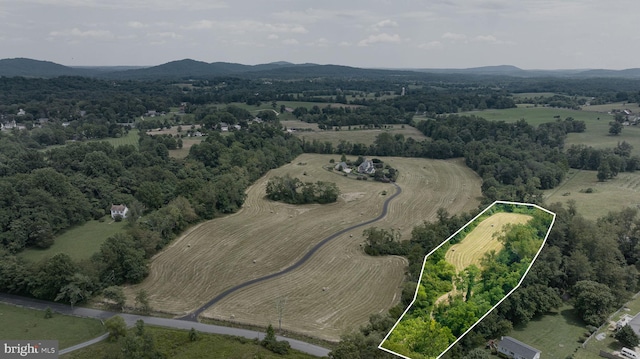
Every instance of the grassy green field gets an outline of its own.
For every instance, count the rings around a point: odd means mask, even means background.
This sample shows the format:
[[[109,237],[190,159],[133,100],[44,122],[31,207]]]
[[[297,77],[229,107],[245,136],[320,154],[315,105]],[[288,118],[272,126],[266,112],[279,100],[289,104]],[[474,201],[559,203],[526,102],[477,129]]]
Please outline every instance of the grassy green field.
[[[584,106],[582,108],[583,111],[594,112],[601,112],[606,113],[615,110],[621,110],[628,109],[636,113],[640,112],[640,105],[636,103],[617,102],[619,103],[614,103],[598,105]]]
[[[339,144],[341,140],[347,141],[353,143],[362,143],[368,145],[372,144],[377,136],[383,132],[387,132],[392,135],[401,134],[406,138],[410,137],[420,141],[427,139],[420,131],[413,127],[405,124],[403,129],[401,124],[394,124],[382,129],[356,129],[348,130],[344,128],[339,131],[328,131],[316,130],[312,132],[293,132],[298,138],[303,138],[307,141],[318,140],[322,142],[329,141],[335,146]],[[294,122],[286,122],[292,127],[296,127]],[[304,127],[309,127],[308,124]]]
[[[484,118],[488,120],[502,120],[506,122],[515,122],[521,119],[525,119],[530,124],[536,126],[542,123],[557,121],[553,116],[560,116],[561,120],[567,117],[572,117],[577,120],[582,120],[588,123],[596,120],[600,117],[600,120],[607,125],[610,118],[602,114],[590,112],[575,110],[546,107],[540,106],[536,107],[530,106],[521,106],[516,108],[502,109],[491,109],[487,110],[462,112],[461,115],[473,115]]]
[[[44,311],[23,308],[0,303],[0,338],[7,340],[59,340],[59,350],[97,337],[106,332],[101,324],[100,320],[66,316],[54,313],[52,318],[44,319]]]
[[[76,260],[86,259],[99,250],[101,244],[109,237],[124,230],[125,221],[119,222],[115,222],[107,215],[104,222],[93,220],[89,221],[82,225],[68,230],[56,238],[54,244],[49,248],[44,250],[29,248],[20,253],[19,256],[31,261],[39,261],[52,256],[58,253],[66,253],[72,258]]]
[[[89,140],[95,142],[103,141],[111,144],[115,147],[128,144],[133,145],[137,147],[138,145],[138,130],[130,130],[125,136],[118,138],[109,138],[97,140]]]
[[[508,335],[542,351],[541,357],[553,359],[564,359],[570,356],[582,344],[579,340],[587,330],[584,323],[579,318],[578,313],[570,306],[562,306],[557,313],[546,315],[532,320],[525,326],[515,327]]]
[[[568,172],[567,177],[559,186],[551,190],[545,191],[545,202],[548,204],[558,202],[565,204],[570,200],[574,200],[579,213],[586,218],[593,220],[605,215],[611,211],[618,211],[628,207],[632,207],[637,208],[640,204],[640,173],[636,172],[632,173],[620,173],[616,178],[602,182],[598,182],[596,171],[577,170],[573,169]],[[588,188],[592,188],[592,193],[585,192]]]
[[[580,110],[561,109],[546,107],[524,107],[508,109],[476,111],[465,112],[460,114],[473,115],[484,118],[488,120],[501,120],[507,122],[515,122],[521,119],[525,119],[530,124],[536,126],[542,123],[557,121],[553,116],[558,116],[562,119],[569,117],[584,121],[587,127],[585,132],[581,133],[570,133],[566,141],[566,147],[575,144],[585,144],[597,148],[608,148],[615,147],[618,142],[626,141],[634,147],[633,154],[640,155],[640,126],[625,126],[619,136],[611,136],[608,134],[609,128],[609,122],[613,120],[613,116],[603,113]]]
[[[287,355],[274,354],[253,341],[249,339],[202,333],[197,341],[191,342],[188,336],[188,331],[155,327],[145,325],[145,330],[151,333],[155,337],[156,348],[164,354],[166,358],[184,359],[197,358],[204,358],[247,359],[252,358],[273,359],[277,358],[290,359],[311,359],[317,357],[291,350]],[[117,350],[116,344],[104,341],[60,357],[64,359],[87,359],[102,358]]]

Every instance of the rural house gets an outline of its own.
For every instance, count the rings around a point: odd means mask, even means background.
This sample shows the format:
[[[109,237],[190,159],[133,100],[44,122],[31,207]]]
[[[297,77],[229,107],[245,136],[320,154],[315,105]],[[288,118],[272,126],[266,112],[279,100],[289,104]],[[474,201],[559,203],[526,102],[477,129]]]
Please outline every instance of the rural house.
[[[518,359],[539,359],[540,357],[541,351],[534,348],[511,337],[506,336],[501,338],[497,348],[498,352],[509,358]]]
[[[112,205],[111,208],[111,217],[115,220],[116,216],[120,216],[122,218],[126,218],[127,212],[128,214],[128,209],[126,205],[122,204],[118,205]]]
[[[346,173],[350,173],[351,171],[350,167],[344,162],[339,162],[341,163],[336,164],[334,168],[335,170],[342,171]]]
[[[375,173],[375,167],[372,161],[370,160],[364,160],[358,167],[358,172],[371,175]]]

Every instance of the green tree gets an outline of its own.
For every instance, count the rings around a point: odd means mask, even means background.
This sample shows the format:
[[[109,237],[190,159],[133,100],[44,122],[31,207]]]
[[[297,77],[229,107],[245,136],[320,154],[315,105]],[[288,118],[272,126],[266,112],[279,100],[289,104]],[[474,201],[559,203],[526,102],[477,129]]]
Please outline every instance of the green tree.
[[[622,132],[623,126],[620,122],[616,121],[612,121],[614,122],[610,122],[609,134],[616,136],[620,134]]]
[[[189,341],[193,342],[197,341],[199,337],[199,333],[192,327],[189,332],[188,337],[189,337]]]
[[[93,291],[94,283],[92,279],[88,276],[80,273],[75,273],[68,284],[62,287],[55,299],[55,301],[63,300],[69,303],[73,309],[75,304],[89,299]]]
[[[440,325],[433,319],[421,317],[403,319],[395,328],[386,341],[382,343],[382,346],[397,353],[413,358],[424,358],[437,357],[456,339],[448,328]]]
[[[597,282],[584,280],[577,282],[573,287],[571,291],[574,298],[574,307],[581,315],[586,324],[598,326],[604,321],[616,302],[615,298],[608,286]]]
[[[105,326],[109,334],[108,341],[117,341],[121,337],[126,336],[126,332],[127,328],[126,323],[122,317],[118,316],[113,316],[105,321]]]
[[[101,269],[101,278],[104,284],[111,284],[136,283],[145,278],[148,273],[148,268],[144,250],[138,248],[138,245],[135,243],[130,235],[122,234],[117,234],[107,239],[101,246],[97,255],[92,258],[97,267]]]
[[[135,324],[136,334],[138,336],[142,336],[145,332],[145,324],[143,320],[142,319],[138,319]]]
[[[125,304],[126,300],[126,297],[122,288],[118,286],[111,286],[104,289],[102,293],[105,298],[111,302],[110,304],[119,310],[123,312]]]
[[[484,350],[480,348],[475,348],[468,353],[462,358],[465,359],[489,359],[490,357],[486,350]]]
[[[148,298],[148,294],[145,290],[141,290],[136,293],[135,300],[136,306],[141,313],[146,315],[150,313],[151,309]]]
[[[610,167],[609,162],[604,159],[602,159],[598,168],[597,177],[600,182],[602,182],[608,179],[612,178],[612,172]]]
[[[616,331],[614,335],[614,338],[622,343],[625,347],[634,348],[640,344],[640,340],[635,332],[631,326],[627,324],[621,328]]]

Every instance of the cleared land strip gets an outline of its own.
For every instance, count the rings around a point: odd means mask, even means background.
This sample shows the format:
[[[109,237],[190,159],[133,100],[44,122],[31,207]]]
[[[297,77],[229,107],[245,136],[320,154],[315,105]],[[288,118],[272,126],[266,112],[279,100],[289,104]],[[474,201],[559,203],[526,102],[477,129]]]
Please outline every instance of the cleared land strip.
[[[477,225],[461,242],[451,246],[445,254],[445,260],[454,266],[458,274],[472,264],[480,267],[480,263],[484,255],[492,251],[498,252],[504,247],[495,234],[501,234],[506,224],[522,224],[528,222],[532,217],[524,214],[500,212],[489,217]],[[454,283],[454,290],[440,296],[436,301],[437,304],[458,293]]]
[[[197,317],[208,308],[215,304],[230,294],[244,288],[282,275],[290,272],[300,267],[306,262],[323,246],[332,240],[350,231],[376,222],[383,218],[387,215],[389,203],[402,192],[401,187],[396,184],[394,184],[397,189],[397,191],[384,202],[382,212],[378,217],[362,223],[346,228],[327,237],[317,244],[298,261],[289,267],[281,271],[248,281],[235,286],[221,293],[190,314],[186,315],[182,319],[197,321]]]
[[[480,267],[480,262],[484,255],[494,249],[497,253],[503,246],[496,236],[496,234],[501,234],[506,224],[522,224],[528,222],[532,217],[527,215],[515,213],[505,213],[503,212],[492,215],[477,225],[461,242],[451,246],[445,255],[446,261],[454,265],[458,273],[473,264]]]

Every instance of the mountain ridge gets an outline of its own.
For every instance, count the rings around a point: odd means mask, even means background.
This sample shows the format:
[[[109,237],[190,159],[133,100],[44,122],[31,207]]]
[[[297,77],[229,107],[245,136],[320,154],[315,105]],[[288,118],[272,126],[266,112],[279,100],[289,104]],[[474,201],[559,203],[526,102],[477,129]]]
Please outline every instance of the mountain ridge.
[[[254,65],[226,62],[213,62],[209,63],[188,58],[169,62],[153,66],[67,66],[48,61],[25,58],[12,58],[10,59],[0,59],[0,76],[9,77],[34,77],[47,78],[63,76],[79,76],[103,78],[118,80],[184,79],[193,78],[205,78],[221,76],[264,77],[284,78],[345,76],[350,77],[397,76],[416,76],[430,74],[436,75],[491,76],[524,77],[611,78],[623,78],[640,79],[640,67],[620,70],[600,69],[527,70],[511,65],[499,65],[464,68],[364,68],[340,65],[307,63],[298,64],[282,61]]]

